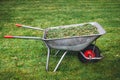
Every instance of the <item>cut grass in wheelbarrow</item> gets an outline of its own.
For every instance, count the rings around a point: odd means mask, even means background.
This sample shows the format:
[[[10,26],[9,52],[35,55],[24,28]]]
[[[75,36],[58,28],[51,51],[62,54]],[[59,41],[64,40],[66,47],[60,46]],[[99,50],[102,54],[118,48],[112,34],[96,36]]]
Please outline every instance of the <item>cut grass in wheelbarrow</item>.
[[[87,35],[98,34],[97,28],[90,24],[86,24],[82,26],[75,26],[67,28],[66,28],[52,29],[48,31],[46,37],[48,38],[46,39],[60,38],[67,38],[75,36]]]

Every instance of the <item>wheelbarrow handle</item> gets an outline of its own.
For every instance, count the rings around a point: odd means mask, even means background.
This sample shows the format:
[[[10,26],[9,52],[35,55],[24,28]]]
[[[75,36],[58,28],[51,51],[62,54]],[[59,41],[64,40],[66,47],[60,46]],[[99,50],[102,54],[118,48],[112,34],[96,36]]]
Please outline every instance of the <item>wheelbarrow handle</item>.
[[[41,28],[28,26],[20,24],[16,24],[17,27],[21,27],[28,28],[36,30],[40,30],[43,31],[45,30]]]
[[[6,36],[3,37],[5,38],[12,38],[14,37],[10,35],[6,35]]]
[[[16,24],[17,27],[22,27],[22,24]]]
[[[12,38],[25,39],[30,39],[39,40],[43,40],[43,39],[39,37],[35,37],[25,36],[15,36],[7,35],[3,37],[6,38],[10,38],[8,39]]]

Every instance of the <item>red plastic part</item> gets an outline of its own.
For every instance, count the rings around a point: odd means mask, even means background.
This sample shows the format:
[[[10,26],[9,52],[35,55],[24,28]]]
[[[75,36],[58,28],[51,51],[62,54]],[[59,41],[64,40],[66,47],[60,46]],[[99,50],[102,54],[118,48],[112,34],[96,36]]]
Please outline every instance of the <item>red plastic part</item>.
[[[22,27],[22,25],[20,24],[16,24],[17,27]]]
[[[12,36],[6,35],[8,36],[4,36],[4,38],[13,38],[13,36]]]
[[[89,58],[90,55],[92,59],[93,58],[96,56],[94,52],[91,50],[86,50],[84,53],[85,56]]]

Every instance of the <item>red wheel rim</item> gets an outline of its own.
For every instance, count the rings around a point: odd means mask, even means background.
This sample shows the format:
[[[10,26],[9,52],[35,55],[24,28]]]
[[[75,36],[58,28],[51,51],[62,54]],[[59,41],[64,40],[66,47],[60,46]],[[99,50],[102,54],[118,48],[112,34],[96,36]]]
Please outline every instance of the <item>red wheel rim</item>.
[[[95,57],[95,53],[91,50],[86,50],[84,53],[85,56],[89,58],[89,57],[94,58]]]

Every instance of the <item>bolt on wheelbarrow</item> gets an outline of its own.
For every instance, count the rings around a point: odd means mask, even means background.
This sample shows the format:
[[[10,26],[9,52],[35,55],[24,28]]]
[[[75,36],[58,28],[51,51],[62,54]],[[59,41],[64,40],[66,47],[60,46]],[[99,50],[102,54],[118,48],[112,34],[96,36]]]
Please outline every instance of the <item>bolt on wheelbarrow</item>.
[[[106,32],[102,27],[101,25],[96,22],[89,22],[87,23],[76,24],[61,26],[52,27],[44,29],[43,29],[35,27],[27,26],[19,24],[16,24],[17,27],[29,28],[31,29],[43,31],[43,36],[42,38],[40,37],[21,36],[3,36],[6,38],[13,38],[28,39],[42,40],[45,43],[48,50],[47,54],[46,69],[48,72],[49,65],[50,53],[52,48],[57,50],[58,51],[54,54],[57,55],[59,53],[60,53],[61,50],[65,51],[64,52],[62,56],[58,62],[55,68],[54,69],[54,73],[57,70],[61,62],[69,50],[70,51],[75,51],[79,52],[78,55],[78,59],[79,57],[80,61],[85,62],[96,62],[100,60],[100,58],[101,60],[103,56],[100,55],[100,51],[98,47],[94,44],[91,43],[96,42],[97,39],[102,35],[106,33]],[[97,28],[98,34],[87,35],[79,36],[74,36],[66,38],[55,38],[51,39],[47,38],[47,32],[50,30],[65,28],[76,27],[81,27],[86,24],[90,24]]]

